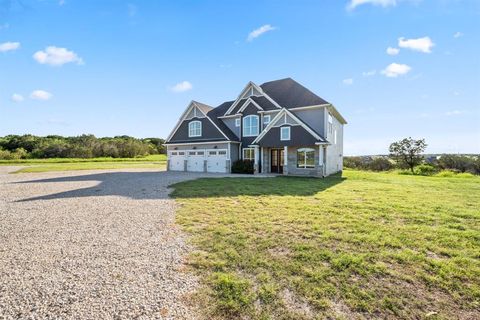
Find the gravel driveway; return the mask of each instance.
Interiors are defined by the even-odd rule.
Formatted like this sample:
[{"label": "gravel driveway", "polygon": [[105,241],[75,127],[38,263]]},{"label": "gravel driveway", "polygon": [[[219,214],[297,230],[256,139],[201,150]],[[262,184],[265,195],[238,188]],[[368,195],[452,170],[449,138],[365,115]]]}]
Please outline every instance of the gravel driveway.
[{"label": "gravel driveway", "polygon": [[189,296],[196,287],[197,280],[185,271],[183,263],[189,249],[185,242],[185,236],[174,223],[175,202],[169,198],[167,186],[175,182],[205,176],[201,174],[162,172],[142,169],[98,171],[83,171],[23,174],[7,174],[8,168],[0,166],[0,318],[34,318],[93,319],[130,318],[195,319],[195,311],[188,306]]}]

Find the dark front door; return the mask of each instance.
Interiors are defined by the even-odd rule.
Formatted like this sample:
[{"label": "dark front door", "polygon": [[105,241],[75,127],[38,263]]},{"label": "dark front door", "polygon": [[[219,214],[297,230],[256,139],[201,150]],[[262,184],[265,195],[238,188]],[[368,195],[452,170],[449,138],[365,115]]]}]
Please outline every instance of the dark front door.
[{"label": "dark front door", "polygon": [[271,152],[271,172],[274,173],[283,173],[284,154],[283,149],[272,149]]}]

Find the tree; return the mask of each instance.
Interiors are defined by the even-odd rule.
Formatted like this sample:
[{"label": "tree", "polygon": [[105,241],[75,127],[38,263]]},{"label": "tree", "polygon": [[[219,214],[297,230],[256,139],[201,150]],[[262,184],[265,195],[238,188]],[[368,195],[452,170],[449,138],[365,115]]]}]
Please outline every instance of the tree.
[{"label": "tree", "polygon": [[409,168],[414,174],[414,167],[419,164],[421,164],[423,160],[423,156],[421,155],[425,150],[427,146],[425,139],[415,140],[410,137],[393,143],[389,146],[390,156],[398,162]]}]

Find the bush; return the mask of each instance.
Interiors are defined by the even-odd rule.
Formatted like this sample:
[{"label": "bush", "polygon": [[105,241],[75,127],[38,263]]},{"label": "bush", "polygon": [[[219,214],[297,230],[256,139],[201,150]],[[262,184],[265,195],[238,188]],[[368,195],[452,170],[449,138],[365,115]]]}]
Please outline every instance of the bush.
[{"label": "bush", "polygon": [[344,166],[347,168],[362,170],[377,171],[387,171],[393,169],[394,166],[390,160],[384,157],[377,157],[344,157]]},{"label": "bush", "polygon": [[249,160],[236,160],[232,166],[232,173],[251,174],[255,173],[254,172],[254,165],[253,161]]},{"label": "bush", "polygon": [[380,158],[380,157],[372,160],[368,165],[368,170],[377,171],[388,171],[392,169],[393,167],[392,163],[387,159],[385,158]]},{"label": "bush", "polygon": [[459,172],[469,172],[473,174],[480,174],[480,157],[476,156],[454,155],[442,155],[438,160],[438,168],[445,170],[455,170]]},{"label": "bush", "polygon": [[443,170],[438,173],[434,175],[437,177],[454,177],[457,173],[453,171],[449,170]]},{"label": "bush", "polygon": [[430,176],[438,172],[437,168],[434,167],[434,166],[427,164],[423,164],[416,166],[414,169],[414,173],[415,175]]}]

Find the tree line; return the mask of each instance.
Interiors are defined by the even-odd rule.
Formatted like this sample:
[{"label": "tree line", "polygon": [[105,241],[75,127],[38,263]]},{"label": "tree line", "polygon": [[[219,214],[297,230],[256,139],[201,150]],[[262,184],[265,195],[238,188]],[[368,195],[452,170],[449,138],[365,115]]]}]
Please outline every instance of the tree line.
[{"label": "tree line", "polygon": [[98,138],[93,135],[84,135],[69,137],[54,135],[43,136],[43,137],[28,134],[26,135],[11,135],[0,137],[0,159],[7,160],[19,159],[52,158],[94,158],[98,157],[129,158],[145,156],[155,154],[163,154],[167,151],[164,146],[164,139],[158,138],[145,138],[141,139],[128,136],[102,137]]},{"label": "tree line", "polygon": [[392,143],[389,148],[390,154],[387,156],[370,156],[344,157],[344,165],[346,168],[375,171],[387,171],[395,169],[404,169],[409,170],[412,174],[425,175],[432,175],[441,171],[447,170],[456,173],[467,173],[480,175],[480,155],[463,155],[445,154],[438,156],[433,156],[427,157],[422,153],[426,150],[427,145],[424,139],[417,140],[410,138],[406,138]]}]

